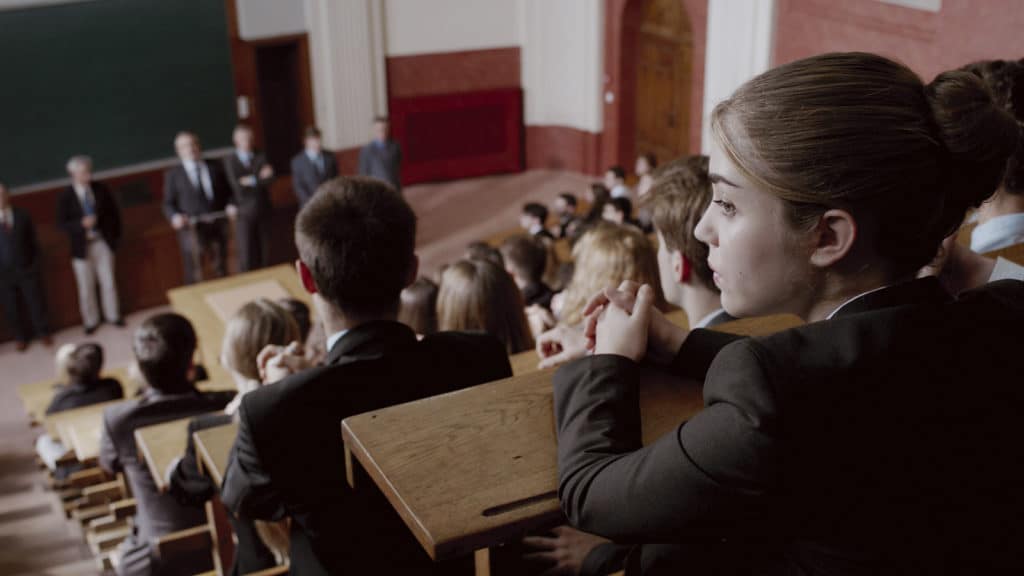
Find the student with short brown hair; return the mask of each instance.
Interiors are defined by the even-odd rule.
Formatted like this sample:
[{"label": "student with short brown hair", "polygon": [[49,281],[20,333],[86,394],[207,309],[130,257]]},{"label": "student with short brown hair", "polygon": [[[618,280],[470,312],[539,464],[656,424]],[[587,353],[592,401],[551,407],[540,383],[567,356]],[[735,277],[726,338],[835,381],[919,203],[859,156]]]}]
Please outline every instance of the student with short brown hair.
[{"label": "student with short brown hair", "polygon": [[551,300],[554,294],[551,289],[543,281],[543,277],[548,264],[548,247],[539,238],[523,235],[517,235],[506,239],[501,246],[501,251],[505,265],[505,269],[512,277],[522,294],[526,306],[538,305],[544,308],[550,308]]},{"label": "student with short brown hair", "polygon": [[443,272],[438,299],[438,328],[443,331],[480,331],[490,334],[503,343],[508,354],[515,354],[533,348],[533,340],[526,320],[522,295],[509,274],[503,269],[486,260],[461,260],[450,266]]},{"label": "student with short brown hair", "polygon": [[[277,381],[243,396],[238,412],[239,430],[221,489],[224,504],[241,518],[268,520],[292,518],[290,570],[298,574],[377,573],[420,573],[433,564],[373,483],[360,483],[352,490],[347,484],[339,422],[348,416],[512,375],[505,347],[489,334],[437,333],[419,340],[410,327],[397,322],[401,291],[417,278],[418,260],[415,254],[416,216],[398,192],[380,180],[354,177],[326,181],[296,218],[297,271],[327,334],[327,357],[321,366],[309,366],[297,351],[282,347],[267,348],[260,369],[266,381]],[[359,522],[338,521],[345,518],[360,518]]]}]

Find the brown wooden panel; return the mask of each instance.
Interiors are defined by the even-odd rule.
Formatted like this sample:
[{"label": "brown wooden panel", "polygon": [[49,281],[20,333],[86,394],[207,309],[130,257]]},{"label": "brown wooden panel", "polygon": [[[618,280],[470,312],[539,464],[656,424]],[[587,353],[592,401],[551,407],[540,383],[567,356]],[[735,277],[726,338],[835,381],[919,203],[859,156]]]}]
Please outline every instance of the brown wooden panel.
[{"label": "brown wooden panel", "polygon": [[389,57],[387,63],[388,95],[390,99],[449,93],[474,92],[505,88],[517,88],[521,85],[520,62],[520,51],[518,47]]}]

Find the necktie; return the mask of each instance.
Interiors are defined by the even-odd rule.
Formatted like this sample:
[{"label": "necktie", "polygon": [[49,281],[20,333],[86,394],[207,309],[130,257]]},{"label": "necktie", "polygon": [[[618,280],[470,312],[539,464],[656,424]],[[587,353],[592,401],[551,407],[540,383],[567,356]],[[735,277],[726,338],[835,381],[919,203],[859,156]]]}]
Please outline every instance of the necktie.
[{"label": "necktie", "polygon": [[212,200],[211,195],[211,191],[207,189],[203,181],[202,174],[202,165],[196,162],[195,167],[195,171],[196,187],[199,191],[203,193],[208,200]]},{"label": "necktie", "polygon": [[83,207],[83,214],[86,216],[92,216],[95,214],[95,210],[94,203],[92,197],[91,192],[88,188],[83,191],[82,205]]}]

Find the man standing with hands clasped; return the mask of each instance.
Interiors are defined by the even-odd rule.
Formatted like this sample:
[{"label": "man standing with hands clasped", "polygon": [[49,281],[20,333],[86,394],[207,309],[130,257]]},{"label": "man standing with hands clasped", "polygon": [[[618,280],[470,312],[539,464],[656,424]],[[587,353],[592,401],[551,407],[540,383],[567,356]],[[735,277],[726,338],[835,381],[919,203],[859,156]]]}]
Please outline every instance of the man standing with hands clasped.
[{"label": "man standing with hands clasped", "polygon": [[57,207],[57,223],[69,236],[73,268],[78,289],[80,311],[86,334],[91,335],[99,326],[101,319],[97,302],[96,285],[98,279],[104,320],[118,326],[125,326],[120,312],[115,277],[115,253],[121,234],[121,222],[119,209],[111,193],[104,184],[92,180],[92,160],[87,156],[78,155],[71,158],[67,164],[67,170],[71,178],[71,184],[59,195]]},{"label": "man standing with hands clasped", "polygon": [[177,233],[183,259],[185,284],[192,284],[202,279],[201,254],[206,253],[211,257],[216,276],[226,276],[227,233],[223,216],[234,219],[237,210],[231,199],[230,187],[219,163],[208,163],[203,159],[198,137],[189,132],[180,132],[175,139],[175,148],[181,163],[165,172],[163,211]]}]

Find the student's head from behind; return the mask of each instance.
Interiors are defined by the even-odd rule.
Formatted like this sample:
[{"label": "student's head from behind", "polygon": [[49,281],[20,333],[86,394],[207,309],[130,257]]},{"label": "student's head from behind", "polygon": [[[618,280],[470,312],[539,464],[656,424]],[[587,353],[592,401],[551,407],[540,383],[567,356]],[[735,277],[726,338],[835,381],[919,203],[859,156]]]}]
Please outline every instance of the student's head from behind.
[{"label": "student's head from behind", "polygon": [[573,194],[568,192],[564,192],[559,194],[554,203],[555,211],[558,215],[570,216],[575,215],[578,203],[576,196]]},{"label": "student's head from behind", "polygon": [[192,388],[189,376],[197,341],[195,332],[190,322],[183,316],[173,313],[165,313],[150,317],[135,331],[133,339],[133,350],[140,373],[150,387],[165,393],[183,392]]},{"label": "student's head from behind", "polygon": [[695,227],[710,204],[712,196],[711,185],[708,176],[708,157],[699,155],[677,159],[663,166],[653,174],[654,182],[645,201],[659,239],[658,262],[662,288],[667,300],[678,304],[681,300],[680,288],[691,283],[718,293],[708,261],[708,246],[695,238]]},{"label": "student's head from behind", "polygon": [[67,376],[70,382],[88,385],[98,383],[104,360],[103,348],[98,344],[90,342],[77,345],[68,354],[65,365]]},{"label": "student's head from behind", "polygon": [[450,266],[443,273],[438,299],[438,328],[442,331],[482,331],[491,334],[504,344],[509,353],[513,354],[531,349],[534,343],[526,320],[524,304],[520,291],[506,271],[491,262],[483,260],[461,260]]},{"label": "student's head from behind", "polygon": [[261,350],[268,345],[286,346],[293,342],[300,342],[301,335],[298,324],[290,312],[280,305],[267,299],[261,298],[243,305],[227,322],[221,349],[221,363],[233,374],[241,392],[245,392],[248,384],[260,381],[260,377],[257,358]]},{"label": "student's head from behind", "polygon": [[543,204],[532,202],[524,205],[520,217],[520,225],[523,229],[530,230],[538,226],[544,226],[548,216],[548,209]]},{"label": "student's head from behind", "polygon": [[616,186],[624,184],[626,175],[625,170],[622,166],[616,165],[609,167],[604,176],[604,186],[609,189],[614,189]]},{"label": "student's head from behind", "polygon": [[233,135],[233,143],[238,150],[246,152],[251,152],[254,147],[254,134],[252,128],[245,124],[239,124],[234,128]]},{"label": "student's head from behind", "polygon": [[295,239],[299,255],[298,268],[304,285],[314,296],[314,302],[321,301],[346,316],[350,323],[397,317],[400,291],[416,279],[418,263],[414,251],[416,232],[416,216],[401,195],[387,184],[376,179],[357,177],[343,177],[324,182],[307,205],[303,207],[296,219]]},{"label": "student's head from behind", "polygon": [[438,325],[437,314],[437,302],[439,289],[437,284],[425,277],[420,277],[411,285],[405,288],[401,293],[401,300],[398,321],[408,326],[418,335],[427,335],[435,333]]},{"label": "student's head from behind", "polygon": [[541,283],[547,264],[548,249],[542,240],[526,235],[516,235],[505,240],[500,248],[505,264],[505,268],[520,287]]},{"label": "student's head from behind", "polygon": [[283,298],[276,302],[291,314],[297,324],[299,331],[299,336],[298,341],[303,344],[308,337],[312,327],[312,320],[309,306],[304,302],[295,298]]},{"label": "student's head from behind", "polygon": [[321,131],[315,126],[309,126],[304,129],[303,139],[304,149],[309,152],[318,153],[322,150],[322,146]]},{"label": "student's head from behind", "polygon": [[714,201],[696,228],[696,237],[710,246],[709,262],[722,292],[722,305],[734,317],[789,312],[811,320],[822,319],[842,302],[867,290],[910,278],[935,255],[940,242],[961,224],[967,207],[979,205],[994,192],[1018,136],[1018,125],[995,104],[981,80],[967,72],[945,72],[927,86],[907,67],[882,57],[863,53],[824,54],[783,65],[750,80],[714,109],[712,116],[712,151],[709,169]]},{"label": "student's head from behind", "polygon": [[182,131],[177,134],[174,141],[174,144],[177,156],[183,161],[197,161],[201,159],[201,147],[198,137],[193,133],[186,131]]},{"label": "student's head from behind", "polygon": [[[973,63],[963,68],[981,78],[990,89],[996,102],[1019,122],[1024,122],[1024,60],[1009,61],[999,60],[993,60]],[[1007,162],[999,189],[1000,194],[1024,195],[1024,138],[1019,138],[1017,145]]]},{"label": "student's head from behind", "polygon": [[380,142],[384,142],[388,140],[389,136],[389,120],[387,117],[379,116],[373,119],[372,133],[374,140]]},{"label": "student's head from behind", "polygon": [[[471,260],[487,260],[502,268],[506,267],[502,253],[496,248],[486,242],[480,241],[476,241],[469,244],[467,247],[464,258]],[[438,278],[443,274],[443,270],[440,271]]]},{"label": "student's head from behind", "polygon": [[617,224],[623,224],[630,220],[632,216],[632,203],[630,199],[625,197],[616,197],[610,199],[604,206],[602,212],[602,218],[607,221]]},{"label": "student's head from behind", "polygon": [[658,301],[662,302],[655,250],[646,236],[636,228],[601,222],[591,228],[577,241],[572,250],[574,267],[572,279],[565,291],[560,320],[563,324],[574,325],[583,320],[583,311],[588,300],[595,294],[608,287],[617,287],[624,281],[628,280],[643,284],[652,284],[658,294]]},{"label": "student's head from behind", "polygon": [[589,222],[594,222],[602,219],[604,207],[611,198],[610,190],[602,183],[594,183],[587,189],[587,199],[590,204],[590,208],[586,220]]},{"label": "student's head from behind", "polygon": [[656,155],[652,153],[645,153],[638,156],[636,160],[634,170],[637,175],[640,176],[651,174],[657,167],[658,163]]},{"label": "student's head from behind", "polygon": [[81,155],[76,155],[69,159],[66,166],[67,171],[73,183],[80,185],[85,185],[89,183],[92,178],[92,161],[89,156]]}]

